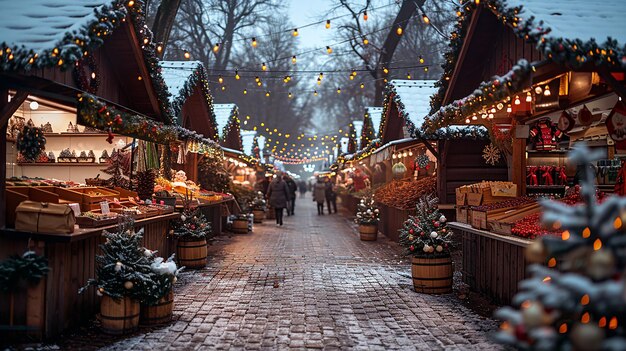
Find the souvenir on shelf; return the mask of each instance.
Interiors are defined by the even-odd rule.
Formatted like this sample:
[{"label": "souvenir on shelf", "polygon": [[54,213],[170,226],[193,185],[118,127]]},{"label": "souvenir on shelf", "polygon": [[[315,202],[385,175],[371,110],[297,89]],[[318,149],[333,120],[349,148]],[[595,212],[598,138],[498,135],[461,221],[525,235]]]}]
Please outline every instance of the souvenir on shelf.
[{"label": "souvenir on shelf", "polygon": [[530,140],[533,145],[535,150],[545,151],[556,150],[558,143],[563,136],[563,132],[557,128],[549,119],[542,119],[530,128]]},{"label": "souvenir on shelf", "polygon": [[59,163],[66,163],[77,162],[75,152],[70,151],[69,148],[65,148],[67,149],[62,150],[57,159],[58,164]]},{"label": "souvenir on shelf", "polygon": [[8,136],[13,137],[11,138],[16,138],[25,125],[25,118],[17,116],[13,116],[9,121],[9,125],[7,131]]},{"label": "souvenir on shelf", "polygon": [[83,133],[87,133],[98,134],[104,133],[104,132],[95,128],[89,126],[85,126],[83,130]]},{"label": "souvenir on shelf", "polygon": [[77,159],[78,162],[81,163],[94,163],[95,161],[95,157],[91,157],[87,155],[86,151],[82,151]]},{"label": "souvenir on shelf", "polygon": [[41,128],[44,133],[53,133],[53,130],[51,125],[50,122],[46,122],[48,123],[41,125]]},{"label": "souvenir on shelf", "polygon": [[106,163],[110,158],[110,157],[107,150],[105,148],[102,153],[99,159],[99,163]]},{"label": "souvenir on shelf", "polygon": [[52,151],[48,153],[48,162],[53,163],[55,162],[56,158],[55,159],[55,155]]}]

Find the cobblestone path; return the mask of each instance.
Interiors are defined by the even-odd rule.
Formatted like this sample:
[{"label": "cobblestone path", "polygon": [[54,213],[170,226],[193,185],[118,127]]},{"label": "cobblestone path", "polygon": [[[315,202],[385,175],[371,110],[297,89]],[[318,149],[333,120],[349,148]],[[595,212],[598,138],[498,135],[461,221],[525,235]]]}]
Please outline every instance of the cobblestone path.
[{"label": "cobblestone path", "polygon": [[185,272],[175,290],[174,321],[168,326],[150,329],[143,328],[136,334],[122,338],[105,337],[96,332],[77,335],[58,345],[62,348],[82,349],[102,347],[113,350],[128,350],[259,349],[274,350],[278,349],[419,350],[491,350],[499,348],[488,339],[489,332],[495,328],[495,323],[468,310],[454,295],[432,296],[416,293],[412,290],[409,264],[398,246],[384,237],[375,242],[360,242],[354,225],[339,214],[317,216],[310,198],[298,199],[295,217],[285,217],[285,225],[279,229],[269,220],[255,227],[254,234],[222,236],[210,248],[210,262],[205,270]]}]

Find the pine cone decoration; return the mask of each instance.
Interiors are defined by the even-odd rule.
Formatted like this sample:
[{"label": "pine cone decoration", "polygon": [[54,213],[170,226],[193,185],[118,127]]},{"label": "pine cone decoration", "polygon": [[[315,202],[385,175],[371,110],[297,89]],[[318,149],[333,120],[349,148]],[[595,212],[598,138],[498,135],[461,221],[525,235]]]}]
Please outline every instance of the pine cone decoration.
[{"label": "pine cone decoration", "polygon": [[137,191],[139,198],[143,200],[151,198],[153,193],[156,175],[152,169],[148,169],[150,170],[142,171],[137,173]]}]

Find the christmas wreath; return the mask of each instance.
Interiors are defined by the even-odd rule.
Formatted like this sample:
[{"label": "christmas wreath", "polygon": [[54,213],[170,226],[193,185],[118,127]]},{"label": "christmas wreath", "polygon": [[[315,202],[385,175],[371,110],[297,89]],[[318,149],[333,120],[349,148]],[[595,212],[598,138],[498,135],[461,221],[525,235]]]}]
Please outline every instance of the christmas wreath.
[{"label": "christmas wreath", "polygon": [[415,168],[419,170],[420,169],[428,169],[429,164],[430,160],[428,156],[425,154],[420,154],[422,155],[418,155],[415,160]]},{"label": "christmas wreath", "polygon": [[35,161],[45,148],[46,140],[42,129],[29,123],[30,124],[25,125],[17,137],[16,146],[18,150],[23,156],[25,160],[31,162]]}]

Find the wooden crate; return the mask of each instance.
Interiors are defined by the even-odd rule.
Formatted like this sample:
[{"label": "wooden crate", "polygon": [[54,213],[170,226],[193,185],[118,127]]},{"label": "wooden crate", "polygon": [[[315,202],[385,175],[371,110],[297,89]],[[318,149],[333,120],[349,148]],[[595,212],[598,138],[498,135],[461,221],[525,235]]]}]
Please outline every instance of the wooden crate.
[{"label": "wooden crate", "polygon": [[514,183],[511,187],[495,186],[497,187],[488,187],[476,190],[472,192],[468,192],[466,196],[467,198],[467,204],[471,206],[478,206],[491,203],[503,201],[508,199],[512,197],[516,197],[517,191],[517,187]]},{"label": "wooden crate", "polygon": [[463,206],[467,204],[467,194],[466,189],[462,188],[456,188],[455,192],[456,194],[456,205],[459,206]]},{"label": "wooden crate", "polygon": [[456,209],[456,221],[458,222],[465,223],[469,223],[469,207],[465,206],[458,206],[457,204]]},{"label": "wooden crate", "polygon": [[538,203],[533,203],[518,208],[514,211],[506,213],[500,216],[497,216],[488,220],[488,229],[493,232],[499,234],[507,235],[511,235],[513,228],[516,222],[529,215],[539,212],[541,210]]},{"label": "wooden crate", "polygon": [[56,193],[60,196],[60,198],[66,202],[75,202],[79,203],[83,212],[84,212],[101,208],[100,207],[99,203],[106,200],[112,200],[120,197],[120,193],[114,190],[101,187],[77,187],[73,188],[55,188]]}]

